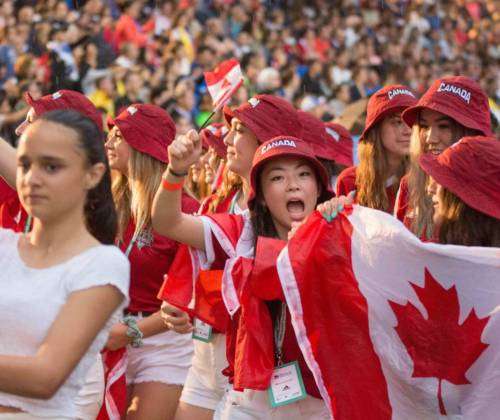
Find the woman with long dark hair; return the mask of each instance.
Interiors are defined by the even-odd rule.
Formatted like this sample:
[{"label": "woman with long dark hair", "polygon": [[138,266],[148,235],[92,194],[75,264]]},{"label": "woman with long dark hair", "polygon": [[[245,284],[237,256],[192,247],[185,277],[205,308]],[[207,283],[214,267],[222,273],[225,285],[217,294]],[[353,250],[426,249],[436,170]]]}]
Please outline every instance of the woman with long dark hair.
[{"label": "woman with long dark hair", "polygon": [[[240,257],[255,258],[256,241],[259,236],[285,241],[293,223],[298,223],[306,218],[315,208],[317,203],[331,196],[328,187],[329,181],[326,171],[307,144],[297,138],[284,136],[274,138],[260,145],[255,153],[250,176],[249,213],[237,216],[224,214],[205,217],[190,216],[179,211],[178,200],[183,178],[180,174],[186,171],[190,164],[198,159],[202,143],[193,131],[186,136],[180,137],[169,147],[170,164],[165,173],[163,187],[157,193],[153,210],[153,219],[156,229],[202,252],[200,263],[205,266],[224,265],[223,286],[234,291],[224,295],[227,310],[233,316],[227,341],[227,353],[229,368],[225,370],[231,383],[242,372],[237,367],[240,356],[236,339],[239,332],[238,320],[238,285],[232,282],[233,268]],[[327,418],[327,412],[310,372],[298,350],[298,344],[294,340],[289,317],[285,307],[277,305],[260,306],[256,315],[269,319],[274,318],[273,324],[266,324],[272,329],[272,325],[281,330],[285,338],[277,345],[278,363],[298,362],[302,371],[307,394],[304,401],[291,402],[287,407],[272,408],[267,402],[267,392],[263,391],[269,384],[260,371],[255,372],[250,366],[242,366],[261,380],[257,387],[242,394],[230,388],[216,410],[215,418],[233,418],[250,413],[257,418],[267,418],[271,416],[291,416],[295,418]],[[263,358],[274,363],[274,354],[272,344],[263,354]],[[254,349],[259,354],[261,347]]]},{"label": "woman with long dark hair", "polygon": [[[277,135],[296,134],[301,128],[296,111],[290,103],[278,97],[264,94],[256,96],[232,110],[225,108],[224,115],[230,129],[224,138],[227,149],[227,177],[222,189],[211,198],[207,209],[203,209],[205,213],[227,213],[235,215],[247,213],[247,202],[250,191],[250,175],[252,158],[259,145]],[[212,276],[208,289],[212,289],[210,311],[213,315],[208,319],[199,313],[195,313],[199,319],[203,319],[209,324],[205,326],[210,332],[210,343],[195,339],[195,354],[176,415],[176,420],[209,419],[213,417],[214,411],[224,396],[227,379],[222,372],[227,367],[226,348],[226,333],[229,321],[229,317],[220,292],[221,279],[225,261],[220,261],[214,264],[201,267],[205,277]],[[165,322],[183,332],[190,328],[186,314],[182,314],[178,308],[168,303],[170,299],[164,297],[163,312]],[[193,279],[189,277],[185,280],[191,285]],[[226,195],[222,192],[224,188],[229,188]],[[191,263],[189,257],[186,263]]]},{"label": "woman with long dark hair", "polygon": [[100,129],[89,119],[74,111],[65,110],[49,112],[37,118],[22,134],[17,152],[17,190],[23,207],[34,220],[31,232],[24,234],[4,229],[0,229],[0,257],[3,269],[0,278],[2,289],[0,311],[2,315],[0,353],[0,418],[94,418],[98,411],[82,413],[76,403],[76,397],[107,338],[109,329],[121,310],[128,294],[129,264],[118,249],[113,246],[117,227],[116,212],[112,198],[110,173],[105,154]]}]

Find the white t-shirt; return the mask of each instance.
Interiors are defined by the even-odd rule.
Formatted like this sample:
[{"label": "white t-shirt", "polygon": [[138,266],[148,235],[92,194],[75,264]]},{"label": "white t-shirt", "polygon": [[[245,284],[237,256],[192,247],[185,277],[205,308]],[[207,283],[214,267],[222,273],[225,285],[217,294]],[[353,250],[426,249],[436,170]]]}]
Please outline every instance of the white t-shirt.
[{"label": "white t-shirt", "polygon": [[[21,234],[5,229],[0,229],[0,355],[34,355],[37,351],[52,324],[71,293],[91,287],[110,284],[116,287],[124,296],[128,296],[130,269],[128,260],[116,246],[100,245],[89,249],[63,263],[44,269],[29,268],[20,257],[17,246]],[[87,372],[95,362],[97,354],[105,345],[109,330],[127,303],[124,301],[97,336],[84,356],[66,381],[51,399],[45,400],[23,397],[0,392],[0,405],[15,407],[32,414],[49,417],[78,417],[74,399],[84,382]],[[68,331],[69,334],[79,333]]]}]

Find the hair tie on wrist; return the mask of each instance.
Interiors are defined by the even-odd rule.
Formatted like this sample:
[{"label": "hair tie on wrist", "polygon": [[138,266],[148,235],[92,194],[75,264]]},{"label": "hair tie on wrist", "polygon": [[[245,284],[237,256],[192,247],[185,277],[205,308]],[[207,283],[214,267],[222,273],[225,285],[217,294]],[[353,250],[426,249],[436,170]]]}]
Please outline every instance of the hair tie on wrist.
[{"label": "hair tie on wrist", "polygon": [[167,168],[168,172],[169,172],[176,177],[181,178],[182,178],[188,175],[188,172],[184,172],[182,173],[176,172],[171,169],[170,165],[168,165]]},{"label": "hair tie on wrist", "polygon": [[181,182],[172,183],[163,177],[162,178],[162,188],[168,191],[176,191],[182,189],[182,188],[184,184],[184,180],[179,181]]}]

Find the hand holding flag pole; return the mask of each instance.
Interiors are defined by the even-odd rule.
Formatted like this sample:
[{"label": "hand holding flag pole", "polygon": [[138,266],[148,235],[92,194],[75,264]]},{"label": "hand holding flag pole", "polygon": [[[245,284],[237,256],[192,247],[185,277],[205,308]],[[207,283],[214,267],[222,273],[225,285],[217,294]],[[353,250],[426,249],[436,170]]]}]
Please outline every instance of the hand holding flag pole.
[{"label": "hand holding flag pole", "polygon": [[243,76],[241,70],[240,63],[235,59],[231,59],[223,62],[215,68],[214,72],[205,72],[204,75],[209,93],[212,98],[214,106],[214,109],[202,125],[199,131],[200,131],[207,126],[214,115],[219,110],[228,102],[236,90],[240,87],[243,82]]}]

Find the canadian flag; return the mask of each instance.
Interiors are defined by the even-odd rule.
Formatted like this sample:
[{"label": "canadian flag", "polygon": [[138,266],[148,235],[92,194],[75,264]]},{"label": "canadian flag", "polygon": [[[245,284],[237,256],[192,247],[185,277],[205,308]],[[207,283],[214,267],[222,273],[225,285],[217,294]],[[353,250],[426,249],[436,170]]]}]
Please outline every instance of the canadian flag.
[{"label": "canadian flag", "polygon": [[500,249],[446,245],[422,242],[408,231],[396,218],[382,212],[355,205],[328,224],[317,212],[297,232],[278,258],[278,272],[299,345],[333,418],[339,420],[378,419],[435,419],[440,417],[487,420],[500,418],[500,327],[498,311],[500,307]]},{"label": "canadian flag", "polygon": [[127,406],[126,374],[127,360],[127,356],[126,347],[113,351],[105,349],[102,353],[104,367],[105,385],[103,405],[101,407],[96,420],[120,420],[125,414]]},{"label": "canadian flag", "polygon": [[214,105],[214,111],[217,111],[227,103],[234,92],[239,88],[243,81],[243,76],[241,70],[240,63],[235,59],[231,59],[223,62],[212,72],[205,72],[204,75],[208,90],[212,98]]}]

